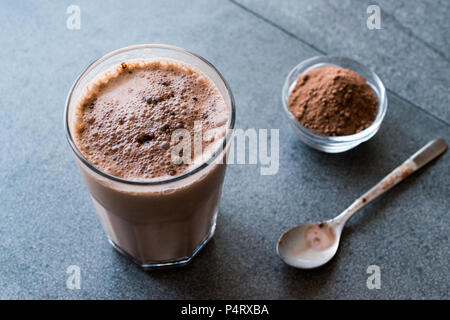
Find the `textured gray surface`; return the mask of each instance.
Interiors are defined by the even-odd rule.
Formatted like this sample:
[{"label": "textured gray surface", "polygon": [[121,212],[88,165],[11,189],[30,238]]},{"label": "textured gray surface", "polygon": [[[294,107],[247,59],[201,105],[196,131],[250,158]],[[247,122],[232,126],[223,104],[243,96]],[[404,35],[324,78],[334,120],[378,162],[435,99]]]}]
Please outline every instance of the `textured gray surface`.
[{"label": "textured gray surface", "polygon": [[[308,272],[294,270],[282,264],[275,253],[275,242],[282,231],[298,223],[332,217],[429,139],[436,137],[449,138],[449,125],[393,94],[389,94],[389,110],[380,132],[369,142],[349,152],[338,155],[327,155],[311,150],[300,143],[282,116],[280,105],[281,86],[289,70],[301,60],[318,54],[315,50],[233,3],[220,1],[184,2],[158,1],[151,5],[143,1],[115,2],[78,1],[82,11],[82,30],[72,31],[65,29],[66,7],[73,2],[55,1],[36,4],[24,2],[1,2],[0,54],[3,64],[0,90],[1,102],[0,168],[0,298],[152,298],[436,298],[449,298],[449,153],[371,205],[350,222],[343,236],[344,242],[336,258],[323,268]],[[112,250],[106,240],[64,137],[62,115],[66,94],[78,74],[91,61],[110,50],[136,43],[165,43],[184,47],[207,58],[225,75],[233,90],[237,104],[237,127],[280,128],[280,172],[274,176],[260,176],[258,166],[230,166],[227,173],[216,236],[187,268],[145,273]],[[424,75],[427,82],[445,86],[445,92],[424,93],[406,86],[389,87],[419,104],[423,98],[442,109],[436,115],[445,118],[448,113],[448,64],[435,75]],[[366,268],[372,264],[380,265],[382,273],[382,290],[368,290]],[[82,272],[81,290],[68,290],[66,268],[70,265],[79,265]],[[363,60],[378,71],[398,67],[397,60],[380,61],[378,50],[370,58]],[[336,33],[343,41],[337,50],[342,54],[360,57],[356,43],[346,43],[347,35]],[[426,41],[448,55],[448,39],[436,30],[436,36]],[[442,67],[441,58],[425,51],[418,59],[417,68],[428,62]],[[413,19],[432,19],[433,12],[423,11],[414,12]],[[414,40],[404,37],[395,40],[403,46],[415,46]],[[396,72],[383,76],[387,84],[396,84]],[[403,77],[409,82],[416,75],[407,73]],[[406,51],[404,61],[411,58]],[[437,20],[443,12],[436,12]]]},{"label": "textured gray surface", "polygon": [[[326,54],[350,56],[372,67],[384,81],[386,86],[413,103],[450,123],[450,109],[448,105],[450,94],[449,86],[450,80],[450,45],[448,33],[450,26],[450,3],[446,1],[401,0],[397,1],[343,0],[282,0],[278,1],[264,0],[235,0],[239,4],[291,33],[296,37],[314,46]],[[368,15],[365,11],[369,5],[377,3],[381,10],[381,30],[369,30],[366,25]]]}]

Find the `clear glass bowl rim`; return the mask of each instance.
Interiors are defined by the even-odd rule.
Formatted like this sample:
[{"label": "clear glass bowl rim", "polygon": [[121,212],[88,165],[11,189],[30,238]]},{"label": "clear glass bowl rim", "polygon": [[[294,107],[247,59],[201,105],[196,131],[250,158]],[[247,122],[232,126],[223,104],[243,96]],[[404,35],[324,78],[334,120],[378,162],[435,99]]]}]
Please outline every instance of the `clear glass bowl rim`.
[{"label": "clear glass bowl rim", "polygon": [[[312,140],[324,143],[354,142],[360,140],[364,141],[364,138],[371,134],[375,130],[377,130],[383,120],[387,110],[387,101],[386,90],[381,80],[376,73],[357,61],[343,56],[334,56],[318,55],[302,61],[291,70],[286,78],[282,91],[282,104],[284,110],[290,119],[303,134]],[[290,87],[288,82],[292,75],[300,69],[305,69],[299,74],[302,74],[321,65],[330,65],[341,66],[337,63],[332,63],[333,59],[346,61],[357,66],[371,74],[376,83],[374,83],[379,91],[378,102],[378,110],[377,115],[373,123],[365,129],[355,134],[342,136],[329,136],[321,135],[301,125],[291,112],[288,106],[289,92]]]},{"label": "clear glass bowl rim", "polygon": [[[230,87],[228,83],[219,71],[208,61],[204,58],[200,56],[182,48],[174,46],[162,44],[140,44],[138,45],[133,45],[121,48],[108,53],[97,59],[88,65],[85,69],[77,78],[70,90],[66,100],[63,119],[66,137],[72,150],[80,161],[90,169],[96,173],[104,177],[124,184],[135,185],[150,186],[167,184],[185,179],[199,172],[213,163],[221,155],[227,150],[235,123],[235,101]],[[222,147],[215,151],[209,159],[200,165],[187,172],[169,179],[159,180],[140,181],[124,179],[119,177],[114,176],[103,171],[91,164],[82,154],[74,142],[70,131],[69,120],[69,107],[74,90],[84,76],[93,69],[97,65],[115,55],[129,51],[139,49],[152,49],[150,48],[166,49],[180,52],[200,60],[212,69],[220,78],[223,82],[230,100],[231,106],[230,115],[227,126],[227,133],[223,139]]]}]

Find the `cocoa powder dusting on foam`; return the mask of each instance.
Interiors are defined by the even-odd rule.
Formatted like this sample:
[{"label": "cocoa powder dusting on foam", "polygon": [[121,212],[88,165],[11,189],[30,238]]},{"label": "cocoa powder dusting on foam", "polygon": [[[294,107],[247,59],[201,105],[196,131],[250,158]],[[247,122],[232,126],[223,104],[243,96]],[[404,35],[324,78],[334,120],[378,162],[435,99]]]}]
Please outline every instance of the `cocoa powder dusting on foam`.
[{"label": "cocoa powder dusting on foam", "polygon": [[[177,129],[187,129],[190,133],[193,142],[194,121],[200,121],[204,132],[208,132],[211,138],[202,142],[204,152],[213,151],[214,145],[224,134],[227,122],[222,120],[228,118],[228,110],[222,97],[215,85],[201,72],[183,63],[170,60],[147,60],[149,61],[124,62],[104,73],[95,81],[90,84],[86,94],[80,99],[76,114],[74,138],[79,149],[89,162],[100,169],[118,177],[134,180],[144,180],[178,175],[187,171],[192,164],[183,163],[175,165],[171,160],[171,140],[173,131]],[[191,149],[193,158],[193,145]]]},{"label": "cocoa powder dusting on foam", "polygon": [[378,99],[374,92],[363,77],[351,70],[332,66],[325,66],[311,70],[300,76],[289,98],[288,104],[291,112],[303,126],[317,133],[328,136],[338,136],[354,134],[363,130],[372,124],[377,115],[378,105]]}]

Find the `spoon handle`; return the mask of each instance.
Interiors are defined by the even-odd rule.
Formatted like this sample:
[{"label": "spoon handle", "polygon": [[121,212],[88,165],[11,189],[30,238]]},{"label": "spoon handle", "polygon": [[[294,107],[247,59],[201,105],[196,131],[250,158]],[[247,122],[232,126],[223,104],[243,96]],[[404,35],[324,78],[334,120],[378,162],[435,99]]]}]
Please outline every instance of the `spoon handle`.
[{"label": "spoon handle", "polygon": [[436,139],[431,141],[390,173],[378,183],[354,202],[344,211],[338,216],[331,221],[331,223],[344,225],[347,220],[351,217],[359,210],[385,192],[428,163],[446,151],[448,147],[444,139]]}]

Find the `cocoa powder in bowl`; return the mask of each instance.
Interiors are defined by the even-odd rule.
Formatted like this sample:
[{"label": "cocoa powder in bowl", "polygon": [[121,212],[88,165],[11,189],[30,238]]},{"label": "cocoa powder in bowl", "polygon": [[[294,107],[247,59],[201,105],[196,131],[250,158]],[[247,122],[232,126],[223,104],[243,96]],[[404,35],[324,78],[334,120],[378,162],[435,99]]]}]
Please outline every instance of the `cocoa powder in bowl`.
[{"label": "cocoa powder in bowl", "polygon": [[290,111],[303,126],[319,134],[329,136],[341,136],[354,134],[363,130],[370,126],[375,119],[378,111],[378,99],[375,93],[362,76],[351,70],[333,66],[326,66],[313,69],[302,75],[298,79],[288,101]]}]

